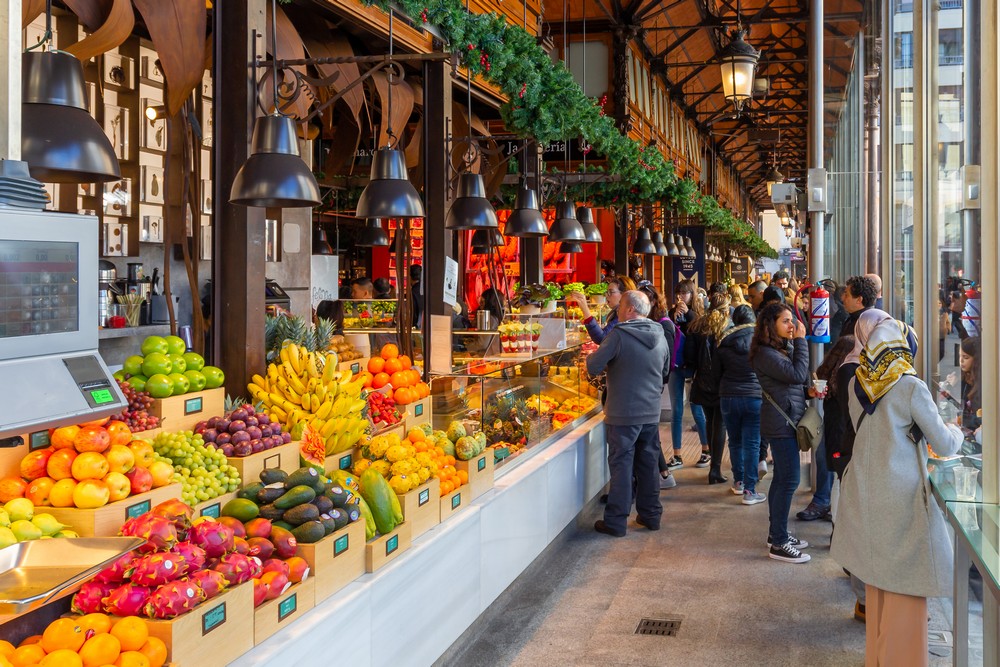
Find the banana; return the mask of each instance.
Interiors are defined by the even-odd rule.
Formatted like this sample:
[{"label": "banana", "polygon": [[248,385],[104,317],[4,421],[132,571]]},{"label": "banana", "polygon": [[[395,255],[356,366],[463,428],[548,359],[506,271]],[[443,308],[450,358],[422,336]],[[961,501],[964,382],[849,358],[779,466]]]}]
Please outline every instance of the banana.
[{"label": "banana", "polygon": [[336,420],[331,419],[331,420],[325,422],[323,426],[319,430],[319,435],[325,439],[329,437],[331,433],[335,433]]},{"label": "banana", "polygon": [[346,385],[352,382],[353,375],[352,371],[348,369],[347,371],[343,371],[340,380],[340,385]]},{"label": "banana", "polygon": [[267,379],[258,374],[254,374],[252,377],[252,382],[260,387],[267,389],[269,384]]},{"label": "banana", "polygon": [[288,358],[292,368],[296,376],[301,375],[302,370],[299,347],[294,343],[287,346],[288,352]]},{"label": "banana", "polygon": [[330,363],[329,356],[325,363],[321,377],[323,384],[326,385],[332,380],[336,371],[336,363]]},{"label": "banana", "polygon": [[320,372],[316,363],[316,357],[314,353],[310,352],[307,355],[305,363],[305,371],[310,378],[319,378]]},{"label": "banana", "polygon": [[327,390],[323,385],[319,384],[314,389],[313,393],[315,393],[319,399],[321,404],[333,401],[327,401]]},{"label": "banana", "polygon": [[320,386],[318,379],[311,376],[305,386],[308,393],[315,393],[316,388]]},{"label": "banana", "polygon": [[276,383],[279,378],[279,374],[277,366],[273,363],[268,365],[267,374],[267,378],[270,385]]},{"label": "banana", "polygon": [[314,411],[316,417],[324,420],[328,418],[332,411],[333,403],[329,401],[325,402],[322,402],[317,410]]},{"label": "banana", "polygon": [[338,434],[332,433],[325,438],[325,452],[327,455],[331,455],[335,453],[334,450],[336,446],[337,442]]},{"label": "banana", "polygon": [[367,405],[367,401],[361,399],[352,401],[347,413],[356,414],[360,414]]},{"label": "banana", "polygon": [[260,386],[252,382],[248,384],[248,389],[252,396],[257,400],[264,400],[263,397],[267,396],[268,392],[266,388]]},{"label": "banana", "polygon": [[308,392],[301,394],[301,403],[303,410],[308,412],[312,412],[311,407],[311,402],[312,396]]},{"label": "banana", "polygon": [[314,413],[318,412],[322,406],[321,402],[316,394],[311,394],[311,411]]},{"label": "banana", "polygon": [[286,364],[289,363],[289,355],[287,346],[283,346],[279,351],[279,358],[282,364]]},{"label": "banana", "polygon": [[345,394],[340,394],[337,398],[331,411],[332,416],[337,417],[342,417],[346,416],[351,402],[350,398]]},{"label": "banana", "polygon": [[278,421],[283,422],[287,419],[287,414],[281,407],[271,406],[269,413],[271,418]]},{"label": "banana", "polygon": [[301,395],[306,393],[307,391],[306,387],[298,375],[291,370],[290,366],[283,366],[282,371],[288,383],[297,394]]}]

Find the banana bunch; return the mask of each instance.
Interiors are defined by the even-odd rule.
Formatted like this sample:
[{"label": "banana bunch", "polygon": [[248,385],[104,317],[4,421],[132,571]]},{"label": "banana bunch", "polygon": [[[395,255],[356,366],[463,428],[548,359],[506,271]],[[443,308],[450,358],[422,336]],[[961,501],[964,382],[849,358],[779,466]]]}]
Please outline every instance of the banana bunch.
[{"label": "banana bunch", "polygon": [[271,419],[283,423],[294,439],[300,439],[302,431],[308,424],[323,437],[327,455],[339,453],[353,447],[366,432],[369,423],[363,412],[368,403],[361,397],[364,383],[364,377],[353,378],[352,371],[337,371],[338,357],[335,352],[311,352],[293,343],[286,343],[279,352],[279,360],[268,365],[266,376],[254,375],[247,388],[255,401],[263,404]]}]

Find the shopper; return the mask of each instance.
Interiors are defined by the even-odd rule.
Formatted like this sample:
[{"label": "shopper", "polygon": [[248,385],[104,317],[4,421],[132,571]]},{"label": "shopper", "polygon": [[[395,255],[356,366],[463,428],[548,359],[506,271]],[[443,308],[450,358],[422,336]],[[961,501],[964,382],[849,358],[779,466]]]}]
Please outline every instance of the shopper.
[{"label": "shopper", "polygon": [[[916,375],[905,326],[875,309],[859,318],[856,337],[862,348],[860,365],[845,391],[852,425],[856,431],[853,456],[844,477],[830,553],[838,563],[865,582],[867,606],[873,611],[866,624],[866,666],[905,665],[928,665],[926,597],[946,597],[951,594],[953,571],[951,543],[943,514],[931,495],[927,466],[928,451],[922,436],[939,456],[953,455],[964,439],[958,426],[942,422],[929,389]],[[879,322],[870,333],[860,324],[866,320]]]},{"label": "shopper", "polygon": [[764,293],[768,286],[766,282],[762,280],[756,280],[749,285],[748,290],[748,299],[750,304],[754,310],[755,314],[759,313],[763,305],[763,299]]},{"label": "shopper", "polygon": [[770,558],[793,563],[804,563],[811,558],[800,550],[808,547],[807,541],[798,539],[788,534],[787,521],[793,496],[799,482],[799,451],[794,426],[805,412],[807,391],[806,385],[809,375],[809,354],[804,325],[795,319],[790,306],[782,303],[769,305],[761,312],[750,348],[751,363],[762,389],[761,418],[761,434],[771,445],[774,474],[769,496],[769,531],[768,542]]},{"label": "shopper", "polygon": [[881,278],[878,274],[872,273],[868,273],[864,276],[873,282],[876,288],[876,298],[873,307],[879,310],[884,310],[883,305],[883,286]]},{"label": "shopper", "polygon": [[491,287],[483,291],[478,300],[478,309],[485,310],[490,313],[490,328],[494,329],[500,325],[503,321],[504,314],[503,307],[503,302],[500,294],[496,289]]},{"label": "shopper", "polygon": [[862,313],[874,307],[878,294],[878,287],[872,279],[866,276],[854,276],[847,280],[843,301],[848,315],[841,328],[840,335],[853,335],[856,324]]},{"label": "shopper", "polygon": [[343,302],[339,300],[323,300],[316,306],[316,320],[323,319],[330,321],[333,326],[333,334],[338,335],[343,334],[343,327],[344,315]]},{"label": "shopper", "polygon": [[771,285],[776,287],[784,292],[789,286],[789,273],[784,270],[780,270],[774,273],[771,280]]},{"label": "shopper", "polygon": [[[649,319],[659,324],[663,331],[666,344],[667,354],[664,377],[664,385],[661,391],[661,406],[663,393],[668,391],[669,377],[672,371],[672,355],[676,341],[677,331],[676,327],[667,314],[666,302],[663,296],[652,285],[649,281],[640,281],[638,288],[649,299],[651,306]],[[657,429],[657,443],[659,450],[658,468],[661,476],[660,485],[661,489],[667,489],[676,487],[676,481],[668,465],[662,449],[662,443],[659,436],[659,429]]]},{"label": "shopper", "polygon": [[735,309],[738,306],[748,303],[744,297],[744,292],[740,285],[733,283],[728,286],[728,292],[731,302],[731,308]]},{"label": "shopper", "polygon": [[[671,431],[673,455],[667,464],[673,469],[682,467],[683,463],[680,453],[682,446],[682,431],[685,385],[694,376],[694,369],[685,365],[672,371],[668,387],[671,409]],[[695,284],[692,280],[683,280],[676,286],[674,302],[670,309],[670,316],[684,339],[690,322],[704,314],[704,309]],[[701,407],[691,402],[690,409],[701,444],[702,453],[695,467],[708,467],[710,459],[708,451],[705,414]]]},{"label": "shopper", "polygon": [[755,328],[756,319],[750,305],[745,304],[735,307],[732,316],[732,326],[723,333],[713,358],[712,371],[712,383],[718,387],[722,417],[728,434],[731,465],[733,476],[732,492],[740,497],[744,505],[753,505],[765,501],[765,495],[756,491],[758,479],[757,469],[760,438],[760,410],[761,398],[759,382],[750,364],[749,351]]},{"label": "shopper", "polygon": [[950,373],[941,389],[941,395],[961,416],[961,426],[970,439],[982,423],[981,410],[982,404],[980,383],[981,369],[980,349],[981,351],[980,337],[969,337],[961,340],[959,351],[959,371]]},{"label": "shopper", "polygon": [[619,275],[608,282],[608,288],[606,292],[607,305],[612,310],[603,328],[591,312],[585,295],[576,291],[567,296],[567,300],[575,301],[581,309],[583,316],[583,322],[592,341],[599,345],[608,333],[615,327],[619,320],[617,309],[623,294],[627,291],[636,290],[636,285],[632,279],[623,275]]},{"label": "shopper", "polygon": [[423,300],[422,277],[422,265],[418,264],[412,264],[409,268],[410,290],[413,303],[412,311],[413,315],[412,321],[414,327],[418,327],[422,326]]},{"label": "shopper", "polygon": [[373,284],[371,279],[366,277],[360,277],[351,281],[351,298],[357,300],[369,300],[373,298],[374,290]]},{"label": "shopper", "polygon": [[706,419],[709,465],[708,484],[725,483],[728,479],[721,474],[721,464],[726,435],[720,405],[718,385],[713,377],[712,368],[717,342],[731,323],[729,315],[730,299],[726,291],[712,291],[710,297],[710,307],[707,313],[689,324],[685,346],[685,361],[687,366],[694,368],[690,401],[702,407]]},{"label": "shopper", "polygon": [[381,277],[373,280],[373,294],[375,299],[382,300],[395,299],[394,288],[393,288],[387,277]]},{"label": "shopper", "polygon": [[598,349],[586,358],[587,372],[592,376],[607,372],[607,400],[603,409],[611,481],[603,519],[595,522],[595,531],[618,537],[624,536],[632,502],[633,475],[635,482],[635,500],[639,524],[651,530],[659,530],[662,510],[659,498],[658,449],[659,398],[668,362],[668,354],[661,326],[648,319],[651,304],[642,292],[631,290],[624,293],[618,307],[619,323],[605,338]]}]

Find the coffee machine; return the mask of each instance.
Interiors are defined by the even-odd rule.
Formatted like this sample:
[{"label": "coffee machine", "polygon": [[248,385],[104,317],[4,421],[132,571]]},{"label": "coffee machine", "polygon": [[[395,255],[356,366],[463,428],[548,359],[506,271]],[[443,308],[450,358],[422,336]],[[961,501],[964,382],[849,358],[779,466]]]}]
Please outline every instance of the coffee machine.
[{"label": "coffee machine", "polygon": [[106,325],[107,318],[109,314],[109,306],[115,303],[114,295],[119,292],[116,285],[117,277],[117,270],[115,265],[111,262],[107,260],[100,260],[98,268],[98,324],[102,327]]}]

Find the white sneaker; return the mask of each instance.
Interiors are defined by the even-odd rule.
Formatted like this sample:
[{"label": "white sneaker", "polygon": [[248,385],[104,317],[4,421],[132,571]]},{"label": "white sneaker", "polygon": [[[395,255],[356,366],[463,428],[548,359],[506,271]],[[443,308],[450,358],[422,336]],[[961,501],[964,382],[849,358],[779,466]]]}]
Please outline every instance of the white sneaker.
[{"label": "white sneaker", "polygon": [[666,476],[661,475],[660,486],[661,490],[674,488],[678,485],[672,473],[668,472]]},{"label": "white sneaker", "polygon": [[765,493],[744,491],[742,501],[742,505],[753,505],[763,503],[766,499]]}]

